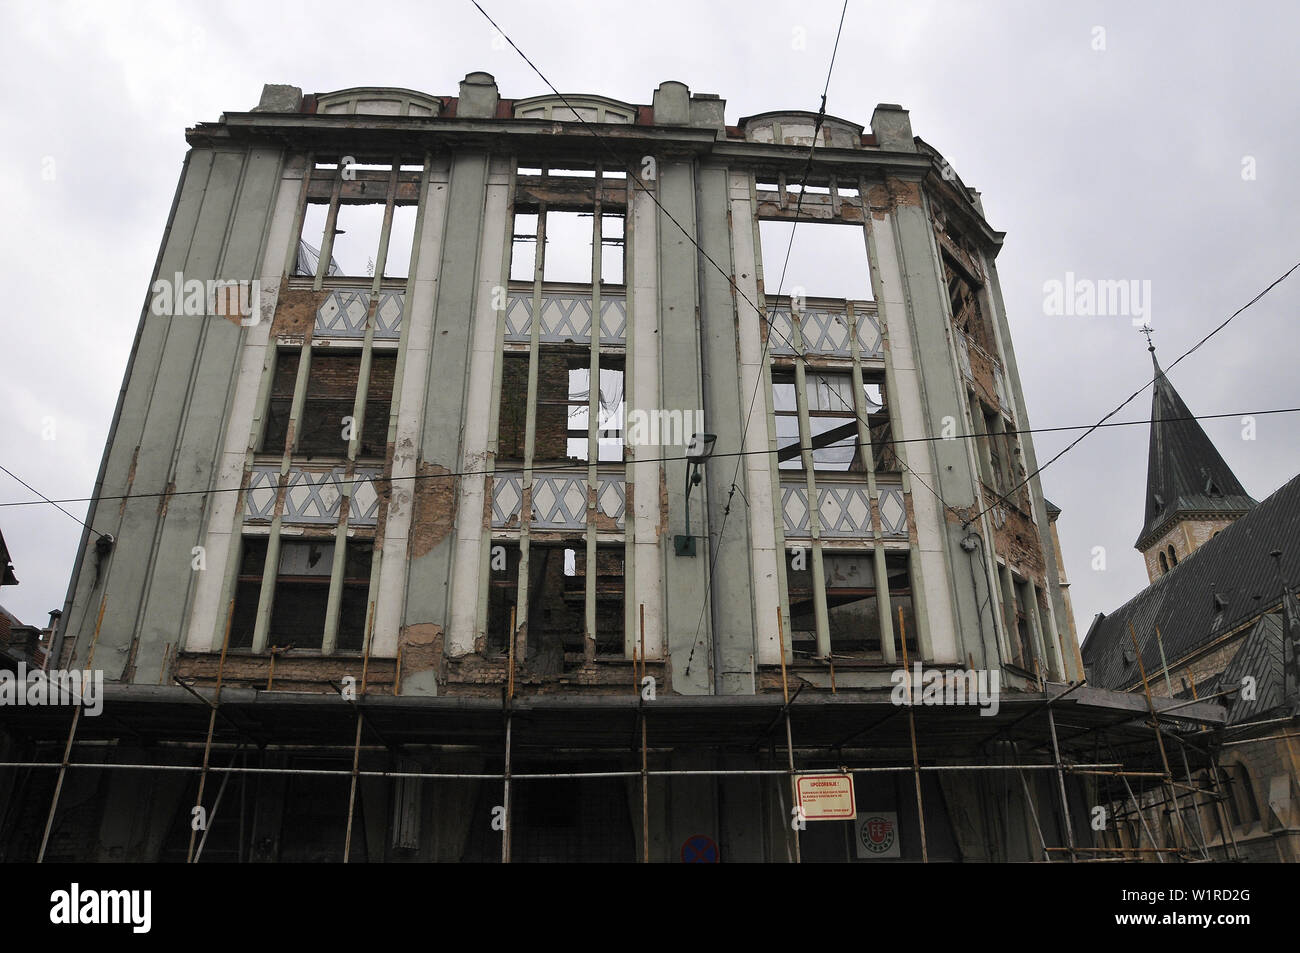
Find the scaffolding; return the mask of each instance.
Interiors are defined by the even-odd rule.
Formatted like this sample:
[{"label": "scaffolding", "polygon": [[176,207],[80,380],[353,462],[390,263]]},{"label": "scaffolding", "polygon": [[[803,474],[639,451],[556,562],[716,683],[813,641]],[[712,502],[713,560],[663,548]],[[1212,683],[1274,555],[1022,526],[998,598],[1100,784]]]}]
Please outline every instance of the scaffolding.
[{"label": "scaffolding", "polygon": [[[358,786],[365,779],[501,784],[500,861],[512,863],[513,786],[561,780],[620,779],[640,787],[640,862],[651,862],[651,779],[744,777],[773,780],[790,791],[791,804],[779,797],[783,817],[799,820],[798,779],[807,776],[912,775],[922,863],[930,860],[922,777],[988,774],[1018,783],[1042,861],[1079,863],[1122,860],[1193,861],[1211,858],[1200,808],[1217,810],[1225,848],[1233,830],[1225,814],[1214,747],[1224,726],[1225,711],[1212,701],[1154,697],[1143,668],[1143,695],[1094,689],[1083,683],[1041,683],[1042,691],[1003,695],[993,717],[980,717],[972,707],[918,705],[909,674],[905,704],[897,705],[879,691],[837,689],[828,695],[804,695],[805,682],[792,689],[785,659],[781,658],[781,696],[656,696],[645,666],[644,629],[632,657],[633,695],[515,696],[513,644],[499,702],[486,697],[367,694],[370,636],[367,631],[358,692],[334,683],[344,705],[328,693],[270,691],[224,685],[226,645],[211,689],[176,676],[174,686],[110,685],[105,693],[105,716],[89,728],[76,706],[59,760],[0,761],[0,768],[58,771],[37,861],[44,861],[65,777],[74,770],[198,773],[198,792],[186,861],[198,863],[232,777],[289,776],[349,779],[343,860],[351,859]],[[501,770],[447,771],[362,767],[362,754],[398,754],[413,747],[433,752],[500,752]],[[623,770],[517,771],[513,758],[520,749],[543,750],[562,744],[567,752],[632,755],[636,763]],[[651,764],[665,754],[690,749],[759,753],[766,747],[784,766],[677,768]],[[1116,807],[1098,843],[1087,844],[1074,827],[1078,814],[1068,791],[1069,782],[1098,784],[1097,803]],[[127,736],[180,760],[201,750],[198,764],[74,759],[76,749],[102,749],[109,755]],[[350,770],[248,764],[251,747],[263,752],[351,755]],[[7,725],[41,746],[57,743],[60,710],[31,707]],[[1152,807],[1170,816],[1174,843],[1161,846],[1146,817]],[[1056,805],[1035,798],[1027,778],[1044,772],[1054,782]],[[801,823],[791,823],[784,836],[790,860],[802,862]],[[1000,745],[1008,747],[1011,758],[953,759],[952,750],[980,752]],[[1178,744],[1184,780],[1174,778],[1165,742]],[[208,776],[222,777],[211,805],[203,803]],[[1139,822],[1137,843],[1125,844],[1120,833],[1135,819]],[[244,859],[245,807],[241,793],[239,859]],[[1050,806],[1061,826],[1050,832],[1043,821]],[[1196,787],[1193,770],[1206,770],[1211,786]],[[1156,790],[1161,800],[1143,806],[1141,798]],[[811,760],[835,762],[835,768],[808,765]],[[774,733],[782,725],[783,747]],[[905,730],[895,717],[905,712]]]}]

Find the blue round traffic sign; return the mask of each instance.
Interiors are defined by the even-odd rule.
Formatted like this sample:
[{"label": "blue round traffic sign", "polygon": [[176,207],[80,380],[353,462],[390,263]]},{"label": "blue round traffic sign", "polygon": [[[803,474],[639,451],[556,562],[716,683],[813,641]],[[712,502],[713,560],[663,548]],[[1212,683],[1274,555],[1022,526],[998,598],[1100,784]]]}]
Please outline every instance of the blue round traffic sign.
[{"label": "blue round traffic sign", "polygon": [[704,835],[694,835],[686,840],[681,849],[681,862],[686,863],[719,863],[719,852],[717,844],[710,838]]}]

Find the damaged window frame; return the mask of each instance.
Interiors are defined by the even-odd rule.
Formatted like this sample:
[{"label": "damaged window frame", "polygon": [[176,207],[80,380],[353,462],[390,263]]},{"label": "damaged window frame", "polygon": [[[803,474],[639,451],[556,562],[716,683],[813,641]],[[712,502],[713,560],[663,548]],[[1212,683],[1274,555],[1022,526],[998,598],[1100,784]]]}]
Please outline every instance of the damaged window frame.
[{"label": "damaged window frame", "polygon": [[[626,269],[625,240],[627,196],[631,180],[625,170],[608,177],[603,163],[592,166],[589,174],[565,175],[548,161],[518,160],[509,228],[511,250],[504,263],[505,276],[515,294],[531,294],[536,315],[545,293],[591,294],[591,332],[586,340],[559,342],[541,340],[540,321],[534,321],[529,342],[501,340],[492,437],[495,464],[530,475],[535,465],[542,470],[571,469],[573,478],[584,472],[589,495],[610,477],[626,481],[626,448],[623,441],[627,376],[627,344],[602,342],[600,314],[602,290],[623,296],[625,284],[590,279],[611,274],[603,265],[612,246]],[[516,607],[516,659],[538,651],[542,631],[535,625],[530,637],[531,587],[539,584],[531,556],[542,547],[573,549],[582,565],[599,564],[604,553],[615,549],[626,573],[626,533],[613,527],[601,528],[599,509],[586,508],[587,520],[582,529],[542,530],[533,527],[529,507],[521,507],[521,527],[492,533],[491,544],[518,548],[518,568],[509,584],[489,574],[480,617],[487,653],[506,653],[509,647],[505,604],[508,589]],[[614,634],[601,622],[611,580],[588,573],[583,581],[583,630],[581,662],[573,651],[564,651],[561,668],[567,671],[600,658],[630,658],[628,594],[625,575],[618,586],[623,621]],[[591,218],[591,265],[584,282],[547,280],[547,221],[551,212],[574,212]],[[539,435],[545,407],[566,406],[564,457],[541,454]],[[562,359],[567,367],[563,400],[545,391],[542,363]],[[623,389],[618,408],[602,420],[604,390],[616,386],[610,372],[616,373]],[[618,439],[618,460],[602,459],[611,456],[611,437]],[[527,361],[526,384],[519,380],[523,360]],[[622,228],[611,228],[610,218],[622,219]],[[582,441],[586,452],[569,453]]]},{"label": "damaged window frame", "polygon": [[[308,155],[302,201],[297,220],[298,239],[288,273],[296,279],[311,278],[313,290],[321,290],[325,277],[352,280],[375,280],[405,283],[416,245],[415,227],[425,168],[413,172],[411,158],[402,156],[318,156]],[[336,236],[348,230],[339,228],[341,212],[344,225],[348,224],[351,213],[344,211],[354,206],[383,205],[382,217],[372,250],[368,255],[368,273],[348,274],[334,257]],[[410,233],[409,241],[400,238],[396,245],[407,250],[406,262],[390,262],[389,250],[394,237],[394,217],[402,219],[399,226],[401,236]],[[311,207],[326,207],[323,230],[320,235],[307,235],[318,216],[309,213]],[[395,209],[407,206],[417,208],[416,216],[395,216]],[[304,251],[315,256],[315,271],[309,275],[304,271],[311,258]]]},{"label": "damaged window frame", "polygon": [[[250,655],[281,655],[290,651],[311,656],[360,656],[364,650],[365,635],[369,628],[376,553],[373,533],[305,532],[275,532],[274,528],[268,533],[242,533],[235,558],[237,570],[229,650]],[[285,608],[281,596],[290,589],[318,591],[320,598],[311,600],[311,610],[319,615],[319,638],[312,636],[304,642],[289,642],[284,640]],[[289,554],[304,547],[319,549],[316,563],[324,571],[302,574],[285,571]],[[302,617],[302,606],[295,603],[294,617]]]},{"label": "damaged window frame", "polygon": [[[912,597],[911,552],[904,548],[889,548],[867,545],[819,547],[816,555],[805,550],[800,558],[788,545],[785,557],[786,600],[791,622],[791,647],[795,656],[818,661],[877,663],[902,659],[897,623],[897,608],[903,607],[908,657],[919,660],[923,654],[915,620],[915,605]],[[875,617],[868,638],[845,638],[846,625],[835,623],[836,610],[869,599],[874,600]],[[855,563],[868,568],[856,584],[836,574],[842,566]],[[825,655],[819,648],[818,628],[825,623],[830,653]],[[886,654],[883,635],[892,640],[892,651]],[[801,570],[793,567],[797,557],[804,561]],[[817,585],[817,566],[821,566],[821,585]],[[796,615],[796,599],[803,610]]]},{"label": "damaged window frame", "polygon": [[[261,431],[255,443],[259,457],[286,456],[292,461],[310,462],[329,461],[350,462],[359,460],[380,462],[385,459],[397,374],[397,348],[395,342],[372,342],[371,348],[332,345],[328,347],[276,343],[269,365],[269,380],[263,404]],[[314,413],[312,401],[341,402],[346,411],[337,422],[338,452],[332,454],[325,445],[304,444],[309,414]],[[318,386],[323,378],[319,372],[321,363],[357,359],[357,374],[349,396],[330,398],[312,395],[313,386]],[[286,393],[281,386],[285,381],[280,369],[290,357],[295,368],[292,391]],[[353,418],[351,440],[343,440],[345,417]],[[285,443],[291,425],[293,430],[292,445]],[[377,367],[386,368],[382,375],[375,372]]]}]

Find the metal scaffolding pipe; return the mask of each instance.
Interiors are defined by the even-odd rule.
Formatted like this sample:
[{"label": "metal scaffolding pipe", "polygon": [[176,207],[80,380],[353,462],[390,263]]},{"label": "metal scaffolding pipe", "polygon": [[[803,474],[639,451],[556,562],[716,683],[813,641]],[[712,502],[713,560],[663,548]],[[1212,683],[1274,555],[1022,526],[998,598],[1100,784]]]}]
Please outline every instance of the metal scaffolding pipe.
[{"label": "metal scaffolding pipe", "polygon": [[[418,779],[423,780],[505,780],[505,773],[436,773],[371,770],[358,770],[357,777]],[[789,776],[789,769],[649,769],[646,774],[653,777],[674,776]],[[209,766],[209,773],[230,772],[252,774],[351,777],[350,770]],[[509,774],[511,781],[562,779],[638,778],[642,774],[639,770],[622,771]],[[134,763],[109,764],[105,763],[73,762],[66,767],[102,770],[202,771],[202,765],[169,765]],[[999,765],[921,765],[920,772],[936,772],[1056,770],[1054,765]],[[890,773],[908,773],[914,770],[911,766],[887,766],[847,767],[850,774]],[[0,768],[61,768],[61,762],[33,762],[11,761],[0,763]],[[796,770],[797,775],[842,775],[846,769],[838,768]],[[1118,777],[1127,774],[1157,776],[1149,772],[1117,772]],[[1118,765],[1099,765],[1100,768],[1112,768]]]}]

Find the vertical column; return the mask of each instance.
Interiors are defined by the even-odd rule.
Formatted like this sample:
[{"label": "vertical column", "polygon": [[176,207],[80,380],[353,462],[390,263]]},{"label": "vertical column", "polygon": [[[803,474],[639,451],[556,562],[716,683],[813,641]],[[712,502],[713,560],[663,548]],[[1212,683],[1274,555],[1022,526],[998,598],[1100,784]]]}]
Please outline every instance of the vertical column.
[{"label": "vertical column", "polygon": [[486,467],[493,400],[492,388],[498,353],[498,310],[506,305],[505,288],[508,274],[510,244],[508,237],[512,233],[511,196],[512,165],[508,159],[493,159],[488,181],[483,228],[483,246],[479,261],[477,298],[473,313],[463,443],[458,468],[462,473],[457,509],[455,555],[452,574],[452,596],[446,645],[450,655],[472,653],[477,635],[478,602],[484,570],[485,542],[489,536],[490,506],[486,498]]},{"label": "vertical column", "polygon": [[782,648],[773,621],[780,606],[782,549],[777,534],[781,524],[779,478],[774,482],[769,427],[772,411],[760,316],[747,302],[759,304],[755,205],[751,175],[732,172],[730,179],[731,214],[735,280],[740,294],[736,302],[740,391],[744,449],[743,469],[748,505],[745,510],[749,525],[754,619],[756,623],[756,664],[779,664]]},{"label": "vertical column", "polygon": [[298,214],[306,175],[302,161],[284,165],[260,270],[261,296],[259,320],[246,330],[238,358],[238,372],[214,482],[207,531],[203,538],[208,570],[200,574],[184,635],[185,649],[194,652],[209,652],[219,647],[224,634],[225,608],[232,595],[240,555],[239,534],[242,523],[242,495],[238,491],[260,433],[262,412],[272,370],[271,326],[287,259],[286,248],[296,248]]},{"label": "vertical column", "polygon": [[[627,408],[629,433],[631,412],[647,413],[661,406],[660,388],[659,235],[658,211],[648,190],[657,188],[656,179],[641,176],[644,189],[629,177],[630,196],[625,230],[628,303],[628,357]],[[635,603],[645,605],[646,653],[649,658],[663,658],[665,613],[663,589],[664,545],[667,512],[660,488],[665,488],[665,465],[657,460],[669,449],[655,441],[627,447],[630,510],[624,519],[632,538]]]}]

